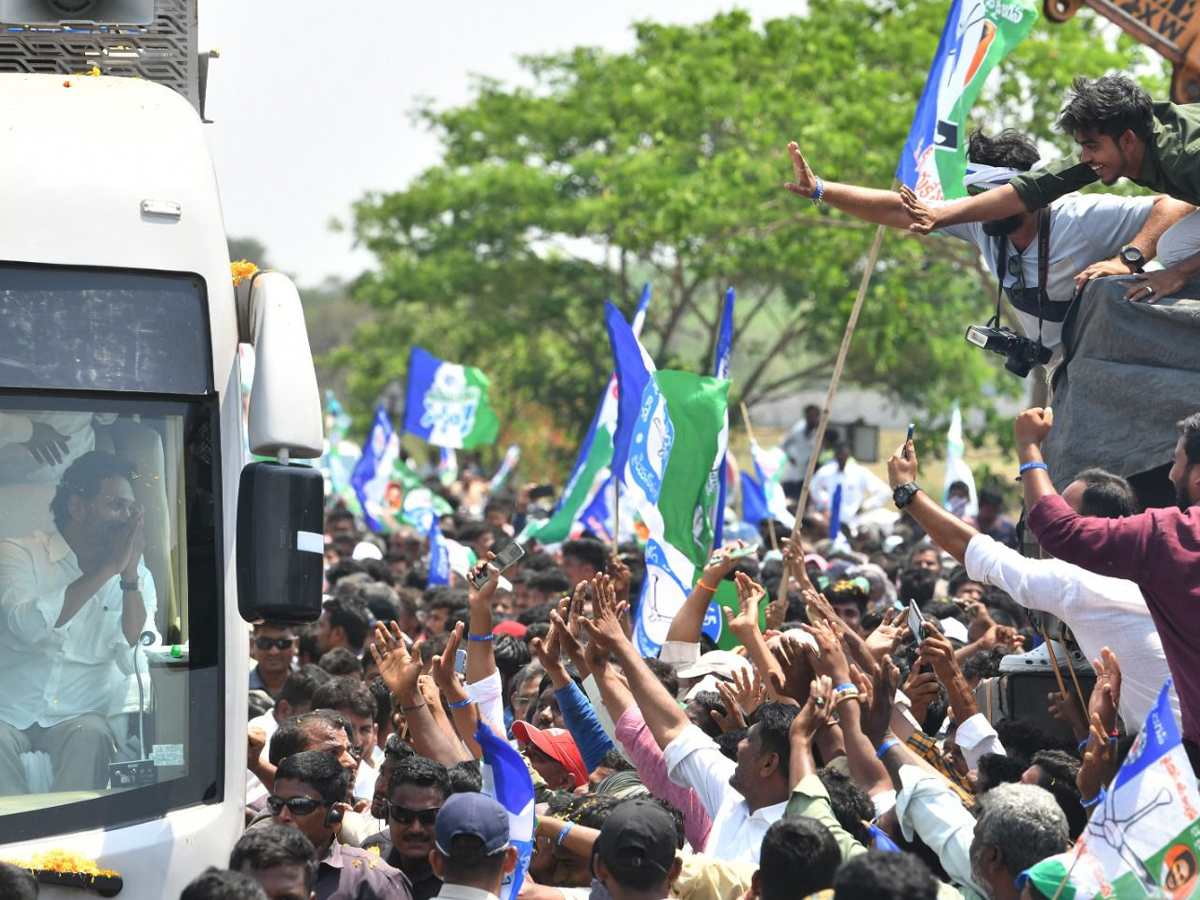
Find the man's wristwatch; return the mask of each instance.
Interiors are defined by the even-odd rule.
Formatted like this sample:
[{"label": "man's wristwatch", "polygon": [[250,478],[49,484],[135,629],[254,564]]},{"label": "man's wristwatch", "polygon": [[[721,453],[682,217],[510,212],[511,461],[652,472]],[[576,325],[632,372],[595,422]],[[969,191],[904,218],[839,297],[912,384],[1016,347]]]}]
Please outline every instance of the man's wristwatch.
[{"label": "man's wristwatch", "polygon": [[1142,273],[1145,262],[1145,258],[1143,252],[1137,246],[1129,245],[1121,249],[1119,256],[1122,261],[1127,265],[1132,273]]},{"label": "man's wristwatch", "polygon": [[898,509],[902,509],[910,503],[921,488],[917,482],[909,482],[900,485],[895,488],[893,492],[893,501]]},{"label": "man's wristwatch", "polygon": [[133,580],[125,580],[123,576],[119,582],[119,587],[123,592],[136,591],[141,591],[142,587],[142,580],[140,576]]}]

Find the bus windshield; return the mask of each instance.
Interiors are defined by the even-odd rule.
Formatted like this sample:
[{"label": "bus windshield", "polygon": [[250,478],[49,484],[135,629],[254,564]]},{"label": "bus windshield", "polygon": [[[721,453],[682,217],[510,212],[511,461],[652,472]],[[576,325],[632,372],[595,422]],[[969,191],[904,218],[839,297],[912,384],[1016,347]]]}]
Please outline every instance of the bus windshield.
[{"label": "bus windshield", "polygon": [[115,826],[153,818],[181,805],[221,800],[220,749],[223,743],[218,634],[223,623],[216,398],[187,400],[115,399],[112,394],[62,396],[4,391],[0,397],[0,830],[8,840],[33,838],[64,831],[64,806],[70,804],[70,830]]}]

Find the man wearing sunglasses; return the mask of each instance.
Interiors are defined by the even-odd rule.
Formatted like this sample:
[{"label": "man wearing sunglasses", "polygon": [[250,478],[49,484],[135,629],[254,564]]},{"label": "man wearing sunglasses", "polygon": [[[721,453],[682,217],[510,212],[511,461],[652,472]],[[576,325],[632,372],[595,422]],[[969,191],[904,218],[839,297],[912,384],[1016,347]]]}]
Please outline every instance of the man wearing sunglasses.
[{"label": "man wearing sunglasses", "polygon": [[364,843],[365,850],[377,847],[381,857],[390,865],[399,870],[409,879],[414,900],[430,900],[438,895],[443,883],[434,873],[428,857],[435,846],[435,825],[439,810],[451,793],[451,783],[447,770],[442,764],[424,757],[413,756],[395,762],[388,783],[387,819],[390,839],[372,839]]},{"label": "man wearing sunglasses", "polygon": [[255,626],[251,642],[251,656],[257,664],[249,673],[249,690],[262,690],[269,695],[273,701],[278,702],[285,682],[294,669],[298,641],[291,625],[265,621]]},{"label": "man wearing sunglasses", "polygon": [[[1155,257],[1159,236],[1191,212],[1192,206],[1165,196],[1122,197],[1109,194],[1069,194],[1048,208],[1049,243],[1044,296],[1039,281],[1039,212],[1021,209],[1007,217],[989,221],[938,225],[938,233],[960,238],[978,246],[993,276],[997,276],[1025,333],[1052,351],[1051,367],[1061,358],[1061,327],[1076,288],[1095,277],[1140,271],[1143,264]],[[784,185],[790,192],[833,207],[857,219],[908,231],[914,221],[900,193],[837,183],[817,177],[808,166],[796,142],[789,145],[795,180]],[[1032,170],[1040,155],[1031,137],[1008,129],[991,137],[976,130],[968,139],[965,187],[973,195],[1008,189],[1009,182]],[[938,214],[949,205],[933,207],[929,216]]]},{"label": "man wearing sunglasses", "polygon": [[331,752],[305,751],[287,757],[280,762],[276,775],[274,790],[266,802],[274,824],[293,828],[305,835],[315,848],[319,864],[315,888],[317,900],[412,900],[405,877],[391,866],[364,850],[341,845],[336,838],[335,829],[349,810],[345,800],[351,776]]}]

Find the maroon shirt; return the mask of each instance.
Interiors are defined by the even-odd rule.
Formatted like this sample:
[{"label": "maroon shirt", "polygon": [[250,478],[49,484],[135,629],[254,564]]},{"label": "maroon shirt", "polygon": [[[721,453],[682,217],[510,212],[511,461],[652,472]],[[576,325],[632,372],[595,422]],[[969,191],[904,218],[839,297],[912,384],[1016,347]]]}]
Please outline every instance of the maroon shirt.
[{"label": "maroon shirt", "polygon": [[357,848],[340,845],[335,838],[325,858],[320,861],[316,886],[317,900],[412,900],[406,877],[374,854]]},{"label": "maroon shirt", "polygon": [[1176,508],[1151,509],[1139,515],[1115,519],[1078,516],[1060,496],[1053,494],[1041,498],[1028,513],[1027,523],[1043,548],[1054,556],[1100,574],[1132,581],[1139,585],[1158,630],[1180,703],[1184,738],[1200,743],[1200,505],[1183,512]]}]

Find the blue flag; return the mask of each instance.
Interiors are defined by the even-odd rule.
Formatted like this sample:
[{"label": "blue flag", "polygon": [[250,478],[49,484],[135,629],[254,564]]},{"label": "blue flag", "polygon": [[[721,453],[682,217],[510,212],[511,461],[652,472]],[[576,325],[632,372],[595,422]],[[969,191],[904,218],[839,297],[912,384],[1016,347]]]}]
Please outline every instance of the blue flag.
[{"label": "blue flag", "polygon": [[436,514],[432,519],[428,534],[430,557],[428,587],[450,584],[450,570],[451,572],[449,549],[441,533],[438,520]]},{"label": "blue flag", "polygon": [[[714,377],[727,381],[731,380],[731,364],[733,337],[735,296],[734,287],[729,287],[726,293],[715,356]],[[721,440],[722,448],[713,467],[718,481],[718,500],[715,507],[713,524],[714,548],[720,548],[723,544],[724,519],[727,493],[727,470],[726,461],[729,425],[727,411]]]},{"label": "blue flag", "polygon": [[399,439],[381,404],[377,409],[373,423],[363,448],[361,457],[352,474],[350,480],[359,501],[365,522],[372,531],[380,534],[385,530],[381,517],[385,497],[395,464],[399,456]]},{"label": "blue flag", "polygon": [[499,421],[489,402],[488,394],[489,380],[479,369],[445,362],[416,346],[411,349],[407,378],[404,430],[436,446],[451,448],[468,448],[493,443],[498,435]]},{"label": "blue flag", "polygon": [[767,500],[766,494],[761,484],[753,479],[748,472],[742,471],[741,476],[741,487],[743,506],[743,521],[757,529],[763,520],[771,518],[771,514]]},{"label": "blue flag", "polygon": [[486,722],[481,720],[473,738],[482,750],[483,793],[493,798],[507,811],[509,820],[510,844],[518,849],[518,862],[513,872],[505,876],[500,893],[500,900],[515,900],[528,870],[533,848],[535,821],[535,800],[532,779],[522,757],[508,742],[499,738]]},{"label": "blue flag", "polygon": [[623,479],[635,428],[638,422],[643,398],[655,367],[617,307],[610,302],[605,303],[605,319],[617,371],[620,379],[617,403],[617,417],[613,440],[613,453],[611,470],[616,478]]},{"label": "blue flag", "polygon": [[843,492],[843,485],[839,482],[834,491],[831,500],[829,516],[829,536],[836,546],[841,538],[841,525],[840,521]]}]

